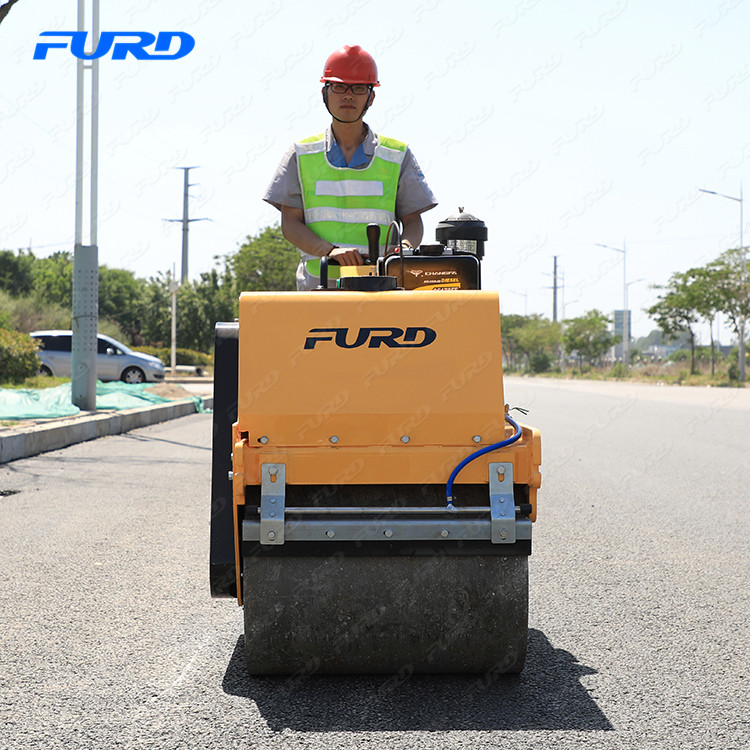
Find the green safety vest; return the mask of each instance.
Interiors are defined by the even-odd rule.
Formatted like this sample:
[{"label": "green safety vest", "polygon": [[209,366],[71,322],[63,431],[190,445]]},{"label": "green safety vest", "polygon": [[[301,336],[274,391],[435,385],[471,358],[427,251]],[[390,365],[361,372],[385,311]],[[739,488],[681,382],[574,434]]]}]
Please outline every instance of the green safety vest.
[{"label": "green safety vest", "polygon": [[355,247],[361,251],[367,251],[366,225],[377,222],[381,228],[381,243],[385,238],[390,224],[395,218],[396,195],[401,164],[406,152],[406,144],[391,138],[378,136],[374,154],[368,166],[361,169],[332,166],[328,161],[325,149],[325,134],[321,133],[295,144],[304,209],[305,223],[314,233],[333,244],[344,247]]}]

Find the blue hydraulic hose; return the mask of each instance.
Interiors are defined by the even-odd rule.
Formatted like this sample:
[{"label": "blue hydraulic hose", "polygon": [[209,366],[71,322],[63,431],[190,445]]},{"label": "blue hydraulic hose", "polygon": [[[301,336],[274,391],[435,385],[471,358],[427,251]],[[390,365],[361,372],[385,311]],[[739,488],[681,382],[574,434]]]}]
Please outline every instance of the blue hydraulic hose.
[{"label": "blue hydraulic hose", "polygon": [[453,509],[452,496],[453,484],[458,473],[469,463],[480,456],[507,446],[517,441],[521,436],[522,432],[521,428],[507,413],[504,418],[514,427],[516,431],[513,436],[497,443],[485,447],[476,451],[465,458],[455,467],[450,476],[446,485],[446,494],[447,508]]}]

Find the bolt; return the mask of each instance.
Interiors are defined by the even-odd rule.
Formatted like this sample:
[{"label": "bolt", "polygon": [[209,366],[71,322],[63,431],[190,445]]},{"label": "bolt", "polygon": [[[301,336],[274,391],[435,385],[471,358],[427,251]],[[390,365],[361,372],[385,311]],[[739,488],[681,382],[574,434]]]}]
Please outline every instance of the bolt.
[{"label": "bolt", "polygon": [[506,502],[506,498],[505,497],[501,497],[499,500],[500,503],[502,504]]},{"label": "bolt", "polygon": [[[271,511],[269,514],[269,515],[271,518],[275,518],[276,516],[276,515],[275,511]],[[504,513],[503,514],[504,516]]]},{"label": "bolt", "polygon": [[228,480],[232,482],[233,478],[234,475],[232,470],[229,470],[228,473]]},{"label": "bolt", "polygon": [[275,540],[276,536],[276,532],[272,530],[270,531],[269,531],[267,535],[268,539],[272,541]]},{"label": "bolt", "polygon": [[267,444],[268,440],[268,438],[267,436],[263,436],[258,439],[258,441],[262,444]]},{"label": "bolt", "polygon": [[393,536],[393,532],[391,529],[387,529],[384,531],[384,535],[388,538],[392,537]]},{"label": "bolt", "polygon": [[500,516],[506,516],[506,512],[505,509],[501,509],[500,512]]},{"label": "bolt", "polygon": [[481,436],[479,435],[474,435],[472,439],[473,439],[473,442],[478,443],[482,442],[481,441]]},{"label": "bolt", "polygon": [[332,530],[327,530],[326,532],[326,536],[329,538],[333,538],[335,536],[335,532]]},{"label": "bolt", "polygon": [[334,436],[336,435],[332,436],[329,439],[332,444],[334,444],[338,443],[339,439],[338,436]]},{"label": "bolt", "polygon": [[449,533],[447,529],[443,529],[440,533],[442,538],[448,537]]},{"label": "bolt", "polygon": [[277,467],[275,465],[271,465],[269,468],[269,471],[270,475],[276,475],[278,470],[277,471]]},{"label": "bolt", "polygon": [[407,435],[405,435],[401,437],[401,442],[405,444],[409,442],[410,441],[410,437]]},{"label": "bolt", "polygon": [[500,538],[503,540],[507,539],[508,537],[508,532],[506,529],[502,529],[499,533]]}]

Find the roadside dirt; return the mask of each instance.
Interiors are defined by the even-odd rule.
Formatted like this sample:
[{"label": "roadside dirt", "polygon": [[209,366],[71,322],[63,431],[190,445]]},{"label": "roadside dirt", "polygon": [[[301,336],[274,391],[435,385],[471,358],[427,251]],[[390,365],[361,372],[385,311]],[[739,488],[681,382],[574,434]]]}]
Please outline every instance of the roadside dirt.
[{"label": "roadside dirt", "polygon": [[145,389],[149,392],[164,398],[172,400],[178,400],[191,397],[193,394],[189,393],[186,389],[179,385],[165,382],[166,383],[157,383]]}]

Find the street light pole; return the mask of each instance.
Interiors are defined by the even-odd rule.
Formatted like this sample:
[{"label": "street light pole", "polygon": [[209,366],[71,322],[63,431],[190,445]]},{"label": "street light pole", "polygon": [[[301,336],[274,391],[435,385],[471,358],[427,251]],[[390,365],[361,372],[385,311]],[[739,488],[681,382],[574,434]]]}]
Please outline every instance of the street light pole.
[{"label": "street light pole", "polygon": [[524,316],[526,317],[528,314],[527,306],[528,298],[528,291],[522,292],[524,293],[513,290],[507,290],[511,293],[524,297]]},{"label": "street light pole", "polygon": [[597,246],[615,251],[621,253],[623,258],[623,353],[623,363],[627,369],[629,365],[629,329],[628,290],[626,260],[627,253],[626,250],[626,243],[623,239],[623,248],[618,248],[598,243]]},{"label": "street light pole", "polygon": [[[699,189],[699,191],[728,199],[739,203],[740,207],[740,282],[742,292],[744,295],[746,277],[745,256],[744,242],[743,189],[742,183],[740,183],[740,196],[739,198],[714,191],[703,189]],[[741,309],[738,321],[738,376],[738,381],[743,384],[746,378],[745,357],[745,319]]]},{"label": "street light pole", "polygon": [[[76,69],[76,138],[75,219],[72,296],[72,350],[71,401],[83,411],[96,411],[97,332],[98,328],[98,243],[97,233],[98,211],[98,169],[99,59],[93,59],[87,64],[79,57]],[[89,189],[87,194],[84,186],[85,96],[84,70],[90,70],[92,75],[90,90],[91,100],[89,146]],[[92,30],[90,36],[92,52],[97,48],[99,36],[99,0],[92,0]],[[85,0],[78,0],[78,32],[85,32]],[[84,245],[84,204],[89,212],[89,243]]]}]

